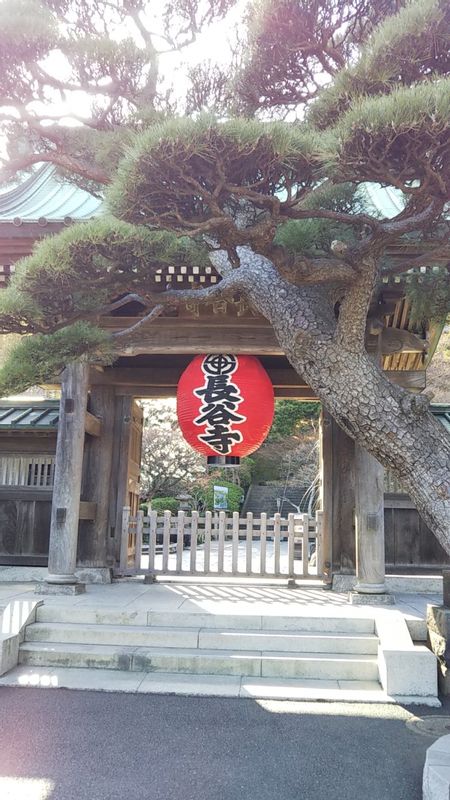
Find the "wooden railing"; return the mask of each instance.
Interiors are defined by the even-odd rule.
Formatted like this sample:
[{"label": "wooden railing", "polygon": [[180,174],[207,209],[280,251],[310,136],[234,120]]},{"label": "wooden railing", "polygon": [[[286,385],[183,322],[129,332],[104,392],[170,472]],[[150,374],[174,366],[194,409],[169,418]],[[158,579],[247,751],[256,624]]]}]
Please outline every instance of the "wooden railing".
[{"label": "wooden railing", "polygon": [[7,455],[0,457],[0,485],[15,486],[23,486],[48,489],[53,486],[54,476],[55,457],[48,455],[21,455]]},{"label": "wooden railing", "polygon": [[320,578],[322,574],[321,541],[321,511],[313,518],[306,515],[289,514],[286,519],[279,514],[269,517],[264,513],[257,517],[249,513],[242,519],[237,512],[232,514],[207,512],[201,516],[196,512],[188,514],[181,511],[175,517],[168,510],[161,515],[154,511],[146,518],[140,511],[136,517],[131,517],[129,507],[124,507],[119,575],[140,574],[151,576],[161,575],[284,578],[292,581],[298,578]]}]

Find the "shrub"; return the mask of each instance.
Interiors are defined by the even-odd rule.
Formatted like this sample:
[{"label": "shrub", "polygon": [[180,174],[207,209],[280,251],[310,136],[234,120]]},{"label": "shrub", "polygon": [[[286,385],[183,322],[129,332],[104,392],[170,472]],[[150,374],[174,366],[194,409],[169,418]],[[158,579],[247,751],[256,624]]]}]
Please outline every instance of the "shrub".
[{"label": "shrub", "polygon": [[162,512],[168,510],[173,514],[177,514],[179,510],[179,502],[176,498],[172,497],[160,497],[156,498],[153,498],[151,502],[151,510]]}]

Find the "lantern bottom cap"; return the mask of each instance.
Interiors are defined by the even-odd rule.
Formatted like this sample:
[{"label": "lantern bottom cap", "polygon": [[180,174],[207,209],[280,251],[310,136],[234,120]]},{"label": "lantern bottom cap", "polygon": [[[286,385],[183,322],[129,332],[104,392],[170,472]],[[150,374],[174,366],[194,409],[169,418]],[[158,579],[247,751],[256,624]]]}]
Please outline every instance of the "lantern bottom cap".
[{"label": "lantern bottom cap", "polygon": [[240,457],[234,456],[207,456],[207,466],[216,467],[235,467],[240,465]]}]

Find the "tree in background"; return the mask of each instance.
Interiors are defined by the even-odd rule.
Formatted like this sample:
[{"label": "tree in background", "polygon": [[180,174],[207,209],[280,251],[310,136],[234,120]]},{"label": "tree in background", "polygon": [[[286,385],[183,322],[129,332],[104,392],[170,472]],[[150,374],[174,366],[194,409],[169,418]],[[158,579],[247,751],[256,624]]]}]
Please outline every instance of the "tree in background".
[{"label": "tree in background", "polygon": [[141,495],[143,499],[151,500],[155,497],[175,496],[190,489],[200,476],[206,473],[206,466],[204,457],[191,448],[183,438],[178,424],[175,410],[172,403],[162,403],[158,401],[149,401],[144,404],[146,414],[143,432],[141,468]]},{"label": "tree in background", "polygon": [[301,402],[294,400],[276,401],[274,420],[269,436],[253,457],[252,478],[253,483],[269,482],[300,483],[306,487],[311,485],[316,478],[319,466],[318,457],[318,419],[320,412],[320,404],[315,402]]},{"label": "tree in background", "polygon": [[[197,70],[189,97],[189,118],[164,95],[149,8],[146,0],[4,0],[0,3],[2,120],[10,144],[6,176],[42,160],[53,162],[70,179],[106,196],[110,215],[45,240],[19,267],[10,287],[0,297],[0,331],[35,334],[24,338],[0,374],[1,393],[43,380],[74,358],[110,361],[139,341],[143,327],[168,308],[239,296],[270,322],[285,355],[343,429],[398,477],[444,548],[450,553],[450,439],[428,412],[428,400],[392,385],[366,351],[367,334],[380,329],[380,289],[383,279],[424,265],[435,269],[411,284],[415,304],[425,296],[435,306],[431,314],[444,320],[449,300],[448,224],[444,212],[450,186],[449,132],[450,104],[449,53],[450,8],[445,0],[392,1],[338,0],[266,0],[249,5],[249,35],[234,59],[235,69],[228,84],[219,70]],[[159,7],[158,20],[169,49],[182,48],[204,22],[223,17],[235,3],[225,0],[174,0]],[[176,291],[156,285],[154,275],[162,266],[213,263],[222,279],[215,286]],[[97,326],[101,315],[114,308],[119,295],[138,298],[147,311],[130,329],[111,335]],[[403,194],[404,206],[394,219],[382,219],[365,207],[364,188],[367,181],[393,187]],[[76,128],[65,126],[65,114],[49,107],[58,92],[63,98],[78,89],[91,99],[89,113]],[[399,260],[388,255],[405,244],[415,244],[417,256]],[[196,109],[216,110],[218,117],[194,113]],[[57,53],[64,67],[50,66]],[[126,40],[116,31],[133,31]]]}]

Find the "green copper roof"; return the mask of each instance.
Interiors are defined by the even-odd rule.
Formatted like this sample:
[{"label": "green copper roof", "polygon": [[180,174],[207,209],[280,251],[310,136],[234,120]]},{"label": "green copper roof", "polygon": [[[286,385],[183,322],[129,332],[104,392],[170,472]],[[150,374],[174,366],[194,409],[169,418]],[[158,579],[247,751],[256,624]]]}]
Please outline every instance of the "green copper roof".
[{"label": "green copper roof", "polygon": [[441,422],[449,434],[450,432],[450,405],[446,404],[436,404],[429,407],[434,416]]},{"label": "green copper roof", "polygon": [[18,430],[56,431],[59,419],[59,401],[29,402],[25,400],[20,402],[9,403],[5,401],[0,402],[0,432],[4,430]]},{"label": "green copper roof", "polygon": [[101,213],[102,201],[80,188],[58,178],[52,165],[45,165],[24,182],[0,195],[0,222],[37,222],[42,219],[51,222],[69,222],[89,219]]},{"label": "green copper roof", "polygon": [[[0,404],[0,431],[5,430],[27,430],[45,431],[56,430],[59,422],[59,400],[48,400],[37,402],[17,401],[13,403],[3,400]],[[433,414],[450,434],[450,404],[434,404],[429,407]]]},{"label": "green copper roof", "polygon": [[[0,194],[0,222],[37,222],[42,219],[51,222],[66,222],[84,220],[100,215],[102,211],[102,200],[93,196],[86,191],[57,177],[55,169],[51,164],[45,164],[33,175],[19,185]],[[360,189],[362,193],[367,212],[380,217],[390,218],[398,214],[404,206],[404,197],[400,191],[391,187],[383,187],[377,184],[363,184]]]}]

